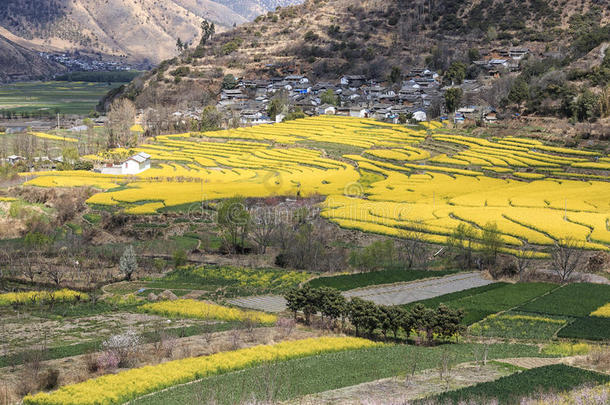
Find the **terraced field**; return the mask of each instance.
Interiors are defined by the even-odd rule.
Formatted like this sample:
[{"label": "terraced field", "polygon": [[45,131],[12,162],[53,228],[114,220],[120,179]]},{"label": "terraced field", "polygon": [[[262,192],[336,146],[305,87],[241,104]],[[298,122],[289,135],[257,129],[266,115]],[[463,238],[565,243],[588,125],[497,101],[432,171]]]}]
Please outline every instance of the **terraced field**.
[{"label": "terraced field", "polygon": [[[143,151],[152,155],[154,167],[136,176],[123,177],[84,172],[42,172],[28,184],[45,187],[90,185],[105,191],[91,197],[88,203],[118,208],[134,214],[150,214],[168,208],[239,195],[249,197],[323,195],[322,215],[342,227],[393,236],[417,237],[429,242],[442,244],[460,223],[480,228],[493,221],[497,224],[504,244],[503,251],[511,252],[525,244],[540,250],[568,237],[576,238],[586,249],[607,250],[610,245],[610,176],[609,157],[594,151],[557,147],[538,140],[512,137],[484,139],[451,134],[438,123],[432,123],[427,127],[410,128],[363,119],[325,116],[298,120],[280,124],[202,133],[193,133],[159,136],[154,141],[130,151],[117,149],[111,153],[122,154]],[[87,156],[100,161],[105,156]]]}]

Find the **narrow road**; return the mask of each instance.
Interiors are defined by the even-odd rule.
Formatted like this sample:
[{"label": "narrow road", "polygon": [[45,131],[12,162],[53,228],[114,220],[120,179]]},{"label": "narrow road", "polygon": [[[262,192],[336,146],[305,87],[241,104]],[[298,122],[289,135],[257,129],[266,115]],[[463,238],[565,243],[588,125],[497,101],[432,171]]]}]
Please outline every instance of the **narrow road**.
[{"label": "narrow road", "polygon": [[[470,272],[451,275],[440,278],[404,283],[398,283],[390,285],[374,286],[343,292],[346,298],[357,297],[368,300],[380,305],[401,305],[450,293],[491,284],[493,281],[484,279],[479,272]],[[283,297],[275,295],[266,295],[237,298],[229,300],[232,305],[269,312],[281,312],[286,309],[286,303]]]}]

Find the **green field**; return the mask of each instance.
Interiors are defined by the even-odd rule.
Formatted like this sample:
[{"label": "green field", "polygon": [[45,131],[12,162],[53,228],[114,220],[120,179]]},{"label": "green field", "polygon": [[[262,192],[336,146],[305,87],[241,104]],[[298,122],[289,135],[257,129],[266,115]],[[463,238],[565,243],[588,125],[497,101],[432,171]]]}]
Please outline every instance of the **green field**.
[{"label": "green field", "polygon": [[481,320],[490,315],[501,311],[505,311],[516,307],[545,294],[558,287],[556,285],[545,283],[528,283],[510,284],[496,283],[490,285],[453,293],[406,305],[405,307],[409,308],[418,303],[423,304],[428,307],[435,308],[441,303],[456,309],[462,309],[466,312],[463,321],[464,325],[470,325]]},{"label": "green field", "polygon": [[593,385],[606,383],[610,381],[610,376],[569,366],[559,364],[535,368],[500,378],[494,381],[479,384],[469,387],[447,392],[431,398],[427,398],[416,403],[424,404],[430,402],[442,404],[475,403],[490,403],[495,399],[500,404],[519,404],[522,397],[537,396],[545,393],[566,391],[587,384]]},{"label": "green field", "polygon": [[[437,367],[444,350],[448,351],[457,363],[473,360],[473,352],[483,345],[473,344],[456,344],[443,347],[426,347],[407,345],[389,345],[377,348],[351,350],[274,363],[204,379],[199,382],[176,387],[133,401],[136,404],[196,404],[205,403],[232,404],[255,400],[272,402],[292,399],[302,396],[399,375],[405,375],[413,369],[422,370]],[[517,344],[490,344],[489,349],[489,359],[516,357],[540,357],[537,347]]]},{"label": "green field", "polygon": [[583,317],[587,316],[593,311],[607,303],[610,299],[610,285],[581,283],[577,283],[564,286],[519,308],[520,311],[539,313],[562,316],[579,317]]},{"label": "green field", "polygon": [[328,277],[321,277],[311,280],[308,284],[312,287],[331,287],[343,291],[374,285],[385,284],[389,284],[399,282],[405,282],[435,277],[441,277],[458,272],[450,270],[446,271],[404,270],[406,269],[388,269],[390,270],[371,271],[371,272],[343,275]]},{"label": "green field", "polygon": [[9,111],[16,114],[43,115],[60,113],[85,115],[95,108],[100,99],[110,90],[120,86],[120,83],[66,82],[53,81],[55,82],[28,82],[7,84],[0,86],[0,115]]}]

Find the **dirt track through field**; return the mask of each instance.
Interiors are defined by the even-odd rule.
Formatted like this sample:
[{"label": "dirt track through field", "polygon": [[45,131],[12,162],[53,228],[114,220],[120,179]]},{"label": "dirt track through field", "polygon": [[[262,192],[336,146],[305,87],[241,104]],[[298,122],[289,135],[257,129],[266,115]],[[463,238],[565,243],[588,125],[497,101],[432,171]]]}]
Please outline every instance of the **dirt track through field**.
[{"label": "dirt track through field", "polygon": [[[440,278],[405,283],[368,287],[344,292],[343,295],[348,298],[357,297],[368,300],[380,305],[400,305],[435,297],[446,294],[490,284],[494,281],[484,279],[480,272],[470,272],[451,275]],[[275,295],[267,295],[263,296],[257,296],[237,298],[229,300],[232,305],[269,312],[283,312],[286,308],[286,303],[283,297]]]}]

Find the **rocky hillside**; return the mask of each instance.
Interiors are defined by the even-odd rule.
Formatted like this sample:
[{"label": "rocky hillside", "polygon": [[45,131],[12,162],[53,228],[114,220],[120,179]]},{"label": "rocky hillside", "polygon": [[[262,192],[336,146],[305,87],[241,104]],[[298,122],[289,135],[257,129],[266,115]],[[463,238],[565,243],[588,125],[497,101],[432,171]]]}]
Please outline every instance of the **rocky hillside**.
[{"label": "rocky hillside", "polygon": [[0,32],[14,42],[26,48],[42,51],[78,50],[82,52],[125,57],[132,61],[149,61],[153,63],[172,57],[177,53],[176,44],[178,37],[184,42],[196,41],[200,33],[199,28],[202,18],[215,22],[218,32],[243,23],[255,16],[290,0],[102,0],[3,0],[0,10]]},{"label": "rocky hillside", "polygon": [[258,17],[254,21],[215,36],[202,48],[192,49],[181,57],[168,61],[130,86],[124,94],[141,101],[142,107],[157,94],[163,94],[168,103],[183,102],[193,90],[199,94],[207,87],[214,93],[224,75],[230,73],[240,77],[257,78],[303,72],[317,79],[334,79],[343,74],[363,74],[372,78],[385,79],[393,67],[425,66],[442,71],[453,61],[469,62],[468,51],[499,48],[528,47],[533,55],[554,54],[568,61],[578,59],[603,42],[609,36],[610,0],[564,0],[560,2],[548,2],[540,0],[382,0],[308,0],[304,4],[282,8]]},{"label": "rocky hillside", "polygon": [[21,46],[0,35],[0,70],[0,82],[10,81],[24,79],[40,78],[40,79],[49,77],[49,75],[62,72],[65,68],[61,65],[52,62],[42,57],[37,53]]}]

